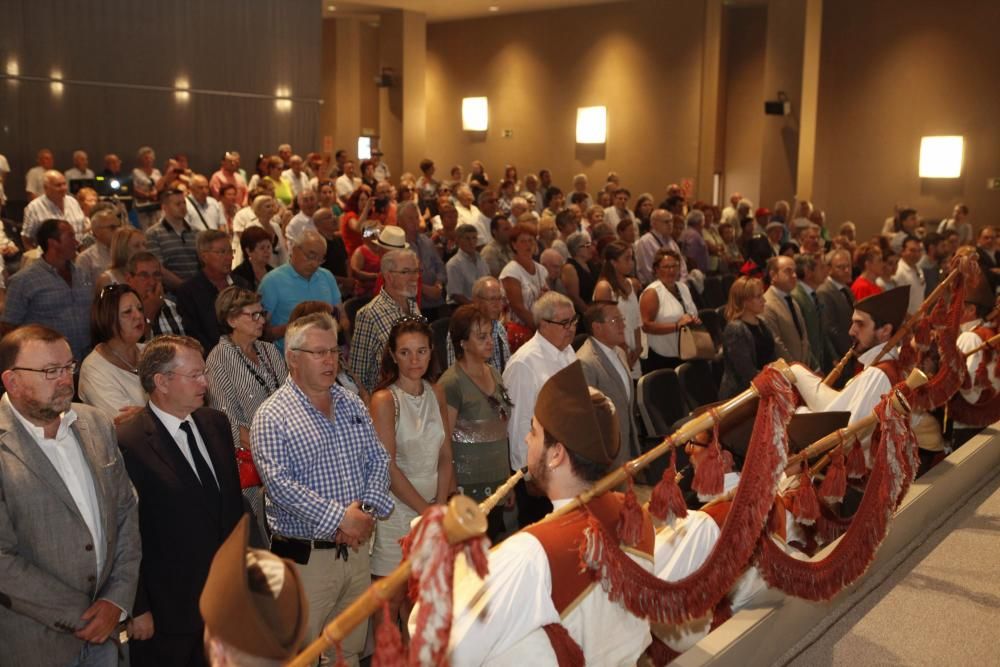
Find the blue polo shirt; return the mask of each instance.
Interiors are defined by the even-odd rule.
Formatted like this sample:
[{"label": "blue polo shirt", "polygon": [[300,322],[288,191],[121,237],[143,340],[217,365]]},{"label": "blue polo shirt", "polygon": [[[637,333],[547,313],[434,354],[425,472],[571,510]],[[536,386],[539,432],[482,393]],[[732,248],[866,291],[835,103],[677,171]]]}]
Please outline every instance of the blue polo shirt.
[{"label": "blue polo shirt", "polygon": [[[341,294],[335,278],[329,270],[320,267],[308,280],[296,272],[291,264],[285,264],[268,272],[261,281],[258,290],[261,295],[263,308],[269,312],[269,323],[272,327],[286,324],[293,309],[301,302],[312,300],[322,301],[335,306],[341,304]],[[283,339],[274,342],[283,352]]]}]

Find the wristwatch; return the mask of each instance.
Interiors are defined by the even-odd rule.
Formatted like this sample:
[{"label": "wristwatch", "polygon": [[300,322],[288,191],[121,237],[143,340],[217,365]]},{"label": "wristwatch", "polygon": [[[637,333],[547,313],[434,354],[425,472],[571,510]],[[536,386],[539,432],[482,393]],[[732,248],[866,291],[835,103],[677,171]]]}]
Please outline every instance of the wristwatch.
[{"label": "wristwatch", "polygon": [[372,505],[363,501],[360,506],[361,510],[376,519],[376,508]]}]

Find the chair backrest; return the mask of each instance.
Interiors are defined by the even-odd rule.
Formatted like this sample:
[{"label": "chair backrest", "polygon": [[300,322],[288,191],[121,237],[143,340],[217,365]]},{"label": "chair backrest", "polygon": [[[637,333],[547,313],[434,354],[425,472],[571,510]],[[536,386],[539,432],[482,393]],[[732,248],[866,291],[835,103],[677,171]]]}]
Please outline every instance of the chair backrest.
[{"label": "chair backrest", "polygon": [[736,277],[734,274],[726,274],[722,276],[721,281],[724,298],[728,300],[729,293],[733,284],[735,283]]},{"label": "chair backrest", "polygon": [[722,343],[722,334],[724,327],[724,320],[719,314],[717,309],[710,308],[699,310],[698,315],[711,337],[717,349]]},{"label": "chair backrest", "polygon": [[343,302],[343,308],[352,328],[352,330],[359,310],[370,302],[373,297],[361,296],[357,296],[348,299]]},{"label": "chair backrest", "polygon": [[572,349],[575,351],[579,351],[588,338],[588,334],[585,333],[575,334],[572,344]]},{"label": "chair backrest", "polygon": [[685,409],[677,376],[673,369],[659,369],[643,375],[638,382],[636,398],[646,435],[650,437],[664,437],[672,433],[672,425],[687,413]]},{"label": "chair backrest", "polygon": [[693,360],[684,363],[677,367],[676,371],[680,389],[685,402],[687,411],[692,411],[698,407],[714,402],[718,400],[718,390],[714,380],[710,363],[706,360]]},{"label": "chair backrest", "polygon": [[728,296],[723,290],[721,277],[717,276],[707,276],[704,282],[704,289],[701,296],[704,308],[716,308],[721,305],[725,304]]},{"label": "chair backrest", "polygon": [[433,355],[439,372],[443,373],[448,368],[447,359],[447,339],[449,331],[450,317],[444,317],[431,322],[430,327],[432,334],[432,340],[434,347]]}]

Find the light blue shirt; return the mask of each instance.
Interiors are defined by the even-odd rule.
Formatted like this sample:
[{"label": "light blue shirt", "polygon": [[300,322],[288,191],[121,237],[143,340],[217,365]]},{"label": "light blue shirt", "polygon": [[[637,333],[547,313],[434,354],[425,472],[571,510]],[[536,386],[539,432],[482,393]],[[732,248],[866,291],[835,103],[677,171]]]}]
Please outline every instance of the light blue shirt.
[{"label": "light blue shirt", "polygon": [[[300,275],[291,264],[285,264],[267,273],[261,281],[258,290],[262,297],[261,304],[269,313],[269,322],[271,326],[279,326],[287,323],[293,309],[301,302],[311,300],[323,301],[333,306],[341,304],[341,294],[333,274],[328,270],[321,267],[308,279]],[[284,352],[283,339],[274,343]]]}]

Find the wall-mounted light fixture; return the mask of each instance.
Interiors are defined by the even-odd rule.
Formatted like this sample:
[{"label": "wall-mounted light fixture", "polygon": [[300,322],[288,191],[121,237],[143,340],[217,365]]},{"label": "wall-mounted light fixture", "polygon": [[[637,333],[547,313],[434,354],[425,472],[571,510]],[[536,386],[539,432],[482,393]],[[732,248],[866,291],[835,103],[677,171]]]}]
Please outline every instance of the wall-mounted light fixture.
[{"label": "wall-mounted light fixture", "polygon": [[18,61],[12,58],[7,61],[5,70],[7,75],[12,77],[16,77],[20,74]]},{"label": "wall-mounted light fixture", "polygon": [[919,178],[958,178],[961,174],[964,149],[964,138],[960,136],[924,136],[921,140],[919,163]]},{"label": "wall-mounted light fixture", "polygon": [[469,97],[462,100],[462,114],[463,130],[475,132],[483,132],[487,131],[488,125],[488,97]]},{"label": "wall-mounted light fixture", "polygon": [[64,85],[62,81],[62,74],[60,70],[52,70],[50,74],[50,89],[53,95],[60,96],[64,93]]},{"label": "wall-mounted light fixture", "polygon": [[174,96],[176,101],[182,103],[188,102],[190,98],[190,83],[186,76],[181,76],[176,79],[174,84],[175,90]]},{"label": "wall-mounted light fixture", "polygon": [[275,94],[276,98],[275,103],[275,108],[280,112],[287,112],[291,110],[292,106],[291,93],[289,89],[285,87],[277,87]]},{"label": "wall-mounted light fixture", "polygon": [[359,136],[357,142],[357,155],[359,160],[367,160],[371,158],[371,137],[367,136]]},{"label": "wall-mounted light fixture", "polygon": [[607,111],[606,106],[578,107],[576,127],[576,142],[582,144],[606,144],[607,130]]}]

